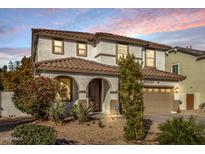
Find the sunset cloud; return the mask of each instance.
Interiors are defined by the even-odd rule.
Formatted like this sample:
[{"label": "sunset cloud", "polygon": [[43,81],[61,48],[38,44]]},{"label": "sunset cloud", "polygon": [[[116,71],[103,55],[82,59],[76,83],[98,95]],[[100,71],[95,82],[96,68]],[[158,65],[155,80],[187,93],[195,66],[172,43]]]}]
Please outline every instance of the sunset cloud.
[{"label": "sunset cloud", "polygon": [[44,9],[38,8],[40,9],[0,9],[0,65],[6,64],[11,60],[21,59],[24,56],[30,55],[31,41],[31,28],[44,28],[74,31],[93,32],[93,33],[101,31],[129,36],[166,44],[174,46],[192,46],[193,48],[205,50],[205,9],[149,9],[140,8],[134,9],[82,9],[78,8],[66,9],[58,8]]},{"label": "sunset cloud", "polygon": [[4,25],[0,25],[0,37],[10,34],[15,33],[19,30],[17,27],[13,27]]},{"label": "sunset cloud", "polygon": [[26,56],[30,56],[31,53],[30,48],[0,48],[0,63],[1,61],[0,66],[1,66],[5,64],[8,64],[9,61],[14,61],[19,60],[23,57]]},{"label": "sunset cloud", "polygon": [[111,17],[107,17],[103,22],[103,24],[99,25],[91,26],[88,30],[93,32],[97,31],[102,31],[109,32],[117,34],[134,36],[137,35],[144,35],[159,32],[173,31],[180,30],[184,30],[190,28],[196,27],[205,26],[205,9],[122,9],[120,10],[121,16],[116,18]]}]

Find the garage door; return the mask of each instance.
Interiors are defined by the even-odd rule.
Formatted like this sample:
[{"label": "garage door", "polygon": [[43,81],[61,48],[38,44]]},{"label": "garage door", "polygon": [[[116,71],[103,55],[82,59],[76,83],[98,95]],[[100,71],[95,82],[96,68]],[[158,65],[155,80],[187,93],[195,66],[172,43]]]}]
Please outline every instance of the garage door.
[{"label": "garage door", "polygon": [[173,91],[172,89],[167,87],[168,88],[162,88],[157,87],[153,88],[144,88],[144,99],[145,113],[170,113],[172,109],[173,101]]}]

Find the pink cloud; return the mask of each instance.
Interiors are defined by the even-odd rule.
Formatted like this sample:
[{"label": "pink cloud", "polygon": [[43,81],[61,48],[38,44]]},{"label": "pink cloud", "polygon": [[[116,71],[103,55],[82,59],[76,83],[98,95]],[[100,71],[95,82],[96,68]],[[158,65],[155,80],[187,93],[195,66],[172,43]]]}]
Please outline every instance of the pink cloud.
[{"label": "pink cloud", "polygon": [[49,9],[45,9],[38,14],[40,16],[48,16],[52,15],[56,13],[59,13],[65,10],[66,9],[60,8],[47,8]]},{"label": "pink cloud", "polygon": [[30,48],[0,48],[0,59],[1,63],[7,64],[9,61],[13,61],[20,60],[22,57],[27,56],[27,57],[31,55],[31,53]]},{"label": "pink cloud", "polygon": [[11,34],[15,33],[19,31],[19,27],[15,27],[1,26],[0,24],[0,36],[10,35]]},{"label": "pink cloud", "polygon": [[173,31],[180,30],[184,30],[190,28],[196,27],[205,26],[205,9],[121,9],[120,12],[121,16],[116,18],[110,17],[106,18],[101,25],[96,25],[89,28],[89,31],[94,32],[98,31],[111,32],[116,34],[127,35],[133,36],[137,34],[149,34],[159,32]]}]

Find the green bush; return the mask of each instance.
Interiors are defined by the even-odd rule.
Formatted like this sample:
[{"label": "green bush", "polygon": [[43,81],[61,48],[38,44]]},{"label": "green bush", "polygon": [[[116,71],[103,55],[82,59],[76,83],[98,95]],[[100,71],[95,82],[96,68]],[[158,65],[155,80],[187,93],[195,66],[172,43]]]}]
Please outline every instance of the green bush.
[{"label": "green bush", "polygon": [[144,118],[144,112],[143,91],[143,75],[141,70],[141,66],[137,61],[136,63],[136,58],[132,55],[128,54],[126,58],[120,58],[118,70],[120,83],[119,86],[119,91],[120,101],[122,109],[121,109],[123,113],[126,120],[124,128],[124,135],[126,139],[131,140],[140,140],[144,138],[145,137]]},{"label": "green bush", "polygon": [[159,128],[161,132],[159,136],[159,144],[181,145],[192,145],[205,144],[205,133],[204,128],[205,130],[205,125],[201,123],[196,122],[196,120],[192,117],[191,117],[187,120],[186,120],[182,117],[178,118],[173,118],[172,120],[168,120],[168,121],[162,124],[160,124]]},{"label": "green bush", "polygon": [[74,118],[79,120],[79,122],[85,122],[89,120],[89,113],[93,112],[94,110],[94,109],[93,105],[89,104],[85,103],[87,102],[80,101],[76,104],[75,104],[72,110],[72,114],[74,117]]},{"label": "green bush", "polygon": [[64,120],[65,116],[64,114],[65,110],[65,102],[56,102],[53,104],[52,105],[49,110],[49,115],[51,119],[55,122],[60,122]]},{"label": "green bush", "polygon": [[53,128],[49,127],[40,125],[28,124],[26,125],[20,125],[16,127],[15,128],[12,134],[12,143],[18,145],[47,145],[54,144],[56,139],[57,135],[56,131]]},{"label": "green bush", "polygon": [[38,77],[21,83],[20,83],[14,92],[13,101],[16,107],[23,112],[29,114],[33,115],[35,118],[40,119],[45,119],[45,121],[48,117],[48,111],[53,102],[55,102],[56,94],[60,92],[60,83],[52,79],[43,77]]}]

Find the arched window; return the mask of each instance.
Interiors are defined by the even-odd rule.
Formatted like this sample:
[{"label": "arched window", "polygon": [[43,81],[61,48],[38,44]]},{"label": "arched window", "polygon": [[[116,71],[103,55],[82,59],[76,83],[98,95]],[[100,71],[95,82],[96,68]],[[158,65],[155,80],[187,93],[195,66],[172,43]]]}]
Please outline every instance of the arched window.
[{"label": "arched window", "polygon": [[55,78],[60,82],[61,86],[61,93],[59,94],[60,96],[61,101],[72,101],[72,79],[68,77],[57,77],[59,78]]}]

